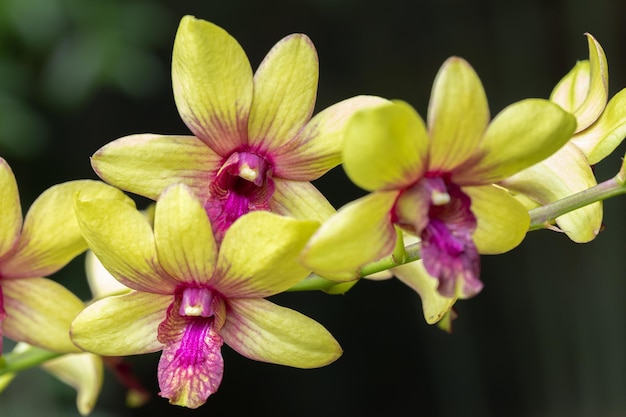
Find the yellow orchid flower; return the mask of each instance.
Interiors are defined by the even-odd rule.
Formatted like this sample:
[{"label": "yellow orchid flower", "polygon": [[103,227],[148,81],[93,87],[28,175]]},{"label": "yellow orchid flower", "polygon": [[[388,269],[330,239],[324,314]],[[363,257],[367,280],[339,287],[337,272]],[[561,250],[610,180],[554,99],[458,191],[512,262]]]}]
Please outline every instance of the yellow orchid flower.
[{"label": "yellow orchid flower", "polygon": [[74,320],[71,330],[73,342],[85,350],[107,356],[123,356],[163,350],[157,371],[161,394],[175,404],[196,409],[220,386],[223,370],[221,347],[224,342],[244,356],[256,360],[303,368],[319,367],[331,363],[341,355],[341,348],[327,330],[315,321],[297,312],[274,304],[264,298],[286,290],[307,276],[309,271],[299,264],[297,257],[309,237],[320,224],[316,221],[298,220],[263,211],[246,214],[233,223],[218,246],[203,206],[187,186],[176,184],[167,188],[156,203],[154,230],[145,216],[131,207],[114,200],[76,200],[76,210],[80,226],[90,247],[112,275],[134,291],[98,300],[89,306]]},{"label": "yellow orchid flower", "polygon": [[471,66],[461,58],[453,57],[445,62],[436,77],[429,105],[427,125],[407,103],[396,102],[358,111],[348,123],[343,152],[345,171],[354,183],[372,193],[343,207],[316,232],[303,251],[302,262],[320,275],[335,280],[356,280],[361,266],[390,254],[398,237],[394,227],[398,226],[421,238],[421,256],[426,273],[438,280],[438,292],[445,297],[467,298],[481,291],[479,253],[502,253],[518,245],[525,236],[530,219],[525,208],[507,192],[494,184],[544,159],[560,148],[571,136],[576,126],[574,117],[555,104],[543,99],[527,99],[507,107],[489,123],[489,110],[482,84]]},{"label": "yellow orchid flower", "polygon": [[254,75],[247,57],[239,43],[223,29],[209,22],[186,16],[181,20],[174,44],[172,67],[172,77],[174,96],[180,116],[194,136],[169,136],[150,134],[131,135],[114,141],[97,151],[92,158],[93,168],[102,179],[122,189],[156,200],[168,184],[183,183],[192,188],[204,205],[219,241],[230,224],[241,215],[253,210],[267,210],[300,218],[323,220],[335,210],[310,182],[340,163],[343,126],[354,110],[382,102],[382,98],[367,96],[353,97],[329,107],[312,118],[318,82],[318,61],[316,51],[310,39],[302,34],[293,34],[282,39],[269,52]]},{"label": "yellow orchid flower", "polygon": [[[590,165],[594,165],[610,154],[621,142],[626,135],[626,89],[619,92],[606,104],[609,95],[607,58],[599,42],[591,34],[586,34],[589,48],[589,59],[577,62],[570,72],[556,85],[550,96],[551,100],[576,117],[577,127],[573,137],[560,150],[543,161],[505,180],[500,184],[515,193],[528,209],[552,202],[597,185],[597,181]],[[558,230],[562,231],[572,240],[579,243],[589,242],[597,236],[602,226],[602,202],[599,201],[555,218]]]},{"label": "yellow orchid flower", "polygon": [[87,245],[82,236],[73,211],[74,194],[81,193],[86,197],[90,196],[130,201],[121,191],[99,181],[87,180],[71,181],[53,186],[40,195],[23,219],[16,180],[9,166],[4,159],[0,158],[0,245],[0,335],[16,341],[21,341],[55,352],[77,352],[81,351],[71,342],[68,332],[71,322],[84,307],[82,301],[63,286],[45,277],[58,271],[75,257],[87,249]]}]

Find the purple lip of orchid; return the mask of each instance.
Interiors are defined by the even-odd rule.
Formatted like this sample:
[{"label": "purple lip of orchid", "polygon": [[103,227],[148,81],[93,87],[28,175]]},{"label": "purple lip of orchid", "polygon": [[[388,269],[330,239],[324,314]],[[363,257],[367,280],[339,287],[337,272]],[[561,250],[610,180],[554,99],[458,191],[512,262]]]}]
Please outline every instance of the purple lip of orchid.
[{"label": "purple lip of orchid", "polygon": [[[480,271],[479,255],[472,236],[477,226],[477,220],[471,209],[471,200],[458,185],[450,181],[447,175],[428,175],[406,190],[416,191],[424,197],[422,203],[428,206],[416,210],[415,215],[419,211],[427,212],[426,222],[418,216],[396,210],[394,216],[397,223],[420,237],[422,241],[422,257],[425,268],[430,275],[439,279],[439,292],[444,296],[455,297],[457,283],[463,283],[465,293],[476,294],[481,290],[482,284],[478,278]],[[397,199],[402,199],[402,192]]]},{"label": "purple lip of orchid", "polygon": [[221,241],[225,232],[235,220],[248,212],[258,210],[270,210],[269,201],[274,191],[274,183],[272,179],[273,168],[270,162],[265,158],[253,152],[240,151],[232,153],[222,165],[210,187],[213,198],[209,199],[205,204],[205,208],[211,220],[216,240]]}]

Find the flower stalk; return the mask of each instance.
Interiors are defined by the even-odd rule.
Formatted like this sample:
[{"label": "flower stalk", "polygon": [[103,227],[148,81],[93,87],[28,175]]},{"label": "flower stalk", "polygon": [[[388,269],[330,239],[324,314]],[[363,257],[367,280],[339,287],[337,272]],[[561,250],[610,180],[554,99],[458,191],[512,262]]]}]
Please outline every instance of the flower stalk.
[{"label": "flower stalk", "polygon": [[623,162],[620,172],[616,176],[597,185],[559,200],[531,210],[529,212],[531,219],[529,231],[537,230],[545,228],[550,225],[553,220],[564,214],[590,204],[623,194],[626,194],[626,166]]},{"label": "flower stalk", "polygon": [[[559,216],[590,204],[620,195],[626,194],[626,155],[620,170],[616,176],[597,185],[559,200],[528,211],[531,219],[528,231],[540,230],[546,228]],[[360,278],[421,259],[420,251],[421,247],[419,242],[404,247],[405,256],[397,256],[400,252],[396,249],[392,254],[363,266],[360,271]],[[317,290],[326,291],[337,285],[337,282],[326,279],[316,274],[310,274],[307,278],[290,288],[288,292],[309,291]]]},{"label": "flower stalk", "polygon": [[53,352],[33,346],[24,351],[16,352],[11,352],[4,354],[0,357],[0,376],[21,371],[35,367],[49,360],[53,359],[62,355],[61,353]]}]

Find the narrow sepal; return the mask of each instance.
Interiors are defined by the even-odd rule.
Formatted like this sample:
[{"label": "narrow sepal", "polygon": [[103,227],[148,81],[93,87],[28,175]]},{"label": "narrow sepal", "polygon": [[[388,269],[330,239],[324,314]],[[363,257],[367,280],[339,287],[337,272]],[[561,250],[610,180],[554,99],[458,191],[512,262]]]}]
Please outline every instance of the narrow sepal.
[{"label": "narrow sepal", "polygon": [[217,258],[217,245],[214,238],[210,221],[203,207],[189,188],[181,184],[176,184],[167,188],[159,199],[156,205],[154,232],[159,263],[172,277],[189,284],[199,284],[208,282],[213,274]]},{"label": "narrow sepal", "polygon": [[71,337],[73,342],[84,350],[106,356],[123,356],[148,353],[157,351],[164,348],[157,338],[159,324],[165,319],[168,306],[173,302],[173,296],[152,294],[133,291],[124,295],[106,297],[91,304],[82,311],[73,321],[71,327]]},{"label": "narrow sepal", "polygon": [[184,16],[181,21],[175,39],[172,58],[172,81],[175,100],[182,119],[192,132],[214,151],[222,156],[227,157],[230,152],[247,141],[247,121],[253,94],[253,76],[251,66],[245,53],[237,41],[223,29],[212,23],[189,16]]},{"label": "narrow sepal", "polygon": [[427,122],[431,143],[429,149],[429,168],[444,172],[451,170],[469,158],[480,143],[490,118],[486,95],[479,77],[468,62],[458,57],[452,57],[446,60],[437,74],[433,86],[429,104]]},{"label": "narrow sepal", "polygon": [[316,50],[310,39],[305,34],[293,34],[282,39],[271,49],[260,65],[254,76],[254,95],[248,125],[248,143],[253,147],[268,151],[275,149],[292,139],[310,118],[313,111],[317,92],[318,72],[318,62]]},{"label": "narrow sepal", "polygon": [[101,179],[124,190],[155,200],[167,186],[173,183],[182,183],[190,186],[202,201],[209,197],[209,189],[207,185],[215,175],[221,164],[223,158],[195,136],[173,136],[150,134],[135,134],[117,139],[100,148],[91,158],[91,165]]}]

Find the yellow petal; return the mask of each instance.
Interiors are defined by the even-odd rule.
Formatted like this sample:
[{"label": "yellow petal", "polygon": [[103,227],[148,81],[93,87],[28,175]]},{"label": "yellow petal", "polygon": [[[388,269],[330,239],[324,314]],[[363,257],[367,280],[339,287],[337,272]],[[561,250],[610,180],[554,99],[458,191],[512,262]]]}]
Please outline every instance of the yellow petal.
[{"label": "yellow petal", "polygon": [[262,211],[257,211],[243,215],[228,229],[220,247],[217,270],[211,285],[226,297],[266,297],[286,290],[306,277],[310,271],[303,267],[298,261],[298,256],[308,239],[319,226],[317,221],[298,220]]},{"label": "yellow petal", "polygon": [[318,72],[318,61],[316,51],[311,41],[305,34],[293,34],[282,39],[271,49],[259,67],[254,77],[254,96],[250,113],[248,132],[250,146],[264,150],[274,150],[293,138],[309,119],[313,111],[317,92]]},{"label": "yellow petal", "polygon": [[391,210],[396,199],[398,192],[375,192],[346,205],[326,221],[313,236],[304,249],[301,256],[302,263],[319,275],[325,278],[337,281],[350,281],[360,277],[360,268],[369,263],[391,254],[396,242],[396,232],[391,219]]},{"label": "yellow petal", "polygon": [[441,296],[437,290],[439,280],[429,275],[426,271],[421,260],[413,262],[396,267],[392,269],[393,274],[401,281],[418,293],[421,299],[424,318],[428,324],[433,324],[438,322],[451,309],[457,299]]},{"label": "yellow petal", "polygon": [[557,105],[549,101],[540,99],[526,99],[508,106],[497,115],[489,126],[480,147],[477,151],[477,156],[481,156],[477,163],[460,168],[454,171],[452,180],[457,184],[466,185],[486,184],[498,182],[550,156],[564,145],[571,137],[576,125],[575,118]]},{"label": "yellow petal", "polygon": [[274,167],[274,177],[284,178],[293,180],[310,181],[318,178],[342,162],[341,154],[344,142],[344,136],[346,123],[355,112],[361,109],[375,106],[388,102],[382,98],[374,96],[357,96],[342,101],[327,108],[314,116],[297,136],[279,148],[272,151],[272,157],[275,162]]},{"label": "yellow petal", "polygon": [[22,233],[14,254],[3,263],[2,270],[3,275],[9,277],[25,277],[46,276],[57,271],[79,254],[87,249],[87,244],[83,238],[74,213],[73,207],[75,195],[79,193],[86,198],[104,198],[117,200],[122,204],[129,205],[134,203],[119,190],[100,181],[86,180],[78,180],[55,185],[46,190],[35,200],[25,217]]},{"label": "yellow petal", "polygon": [[[559,151],[545,160],[513,176],[502,182],[503,186],[515,192],[520,193],[533,200],[542,204],[553,202],[596,185],[595,177],[584,155],[574,144],[569,143]],[[557,224],[572,240],[581,243],[593,240],[599,232],[602,222],[602,203],[598,202],[573,211],[557,218]]]},{"label": "yellow petal", "polygon": [[70,325],[75,316],[82,310],[84,306],[81,300],[63,286],[51,280],[44,278],[28,278],[24,279],[2,279],[2,288],[7,316],[3,323],[4,335],[16,341],[22,341],[52,351],[66,353],[80,351],[70,340],[69,333]]},{"label": "yellow petal", "polygon": [[194,196],[189,188],[181,184],[176,184],[167,188],[159,199],[156,205],[154,232],[159,262],[164,269],[173,277],[183,282],[191,284],[198,283],[205,283],[212,277],[217,257],[217,245],[214,239],[210,221],[202,205]]},{"label": "yellow petal", "polygon": [[626,89],[623,89],[611,98],[600,118],[592,125],[587,129],[575,135],[572,140],[583,152],[586,156],[589,164],[593,165],[599,162],[612,153],[622,142],[626,134]]},{"label": "yellow petal", "polygon": [[152,229],[146,216],[127,204],[115,200],[95,199],[86,200],[77,199],[75,209],[79,224],[85,239],[98,258],[112,275],[126,286],[139,290],[161,294],[172,294],[179,283],[162,270],[157,260],[157,254]]},{"label": "yellow petal", "polygon": [[578,62],[574,67],[555,87],[549,99],[558,104],[577,118],[576,132],[580,132],[589,126],[603,113],[608,97],[608,66],[605,54],[601,46],[593,36],[586,33],[589,49],[589,60]]},{"label": "yellow petal", "polygon": [[138,134],[124,137],[111,142],[98,150],[91,158],[92,167],[99,177],[107,182],[127,191],[155,200],[167,186],[173,183],[183,183],[194,189],[199,198],[203,200],[209,197],[209,182],[221,166],[222,158],[196,137],[190,136],[169,136],[149,134]]},{"label": "yellow petal", "polygon": [[73,341],[84,350],[106,356],[123,356],[148,353],[161,350],[163,345],[157,340],[158,326],[165,319],[167,309],[173,300],[173,296],[156,295],[142,292],[133,291],[127,294],[103,298],[90,305],[79,314],[71,324],[71,336]]},{"label": "yellow petal", "polygon": [[247,131],[247,121],[253,93],[253,78],[251,66],[245,53],[237,41],[223,29],[209,22],[185,15],[181,20],[175,39],[172,60],[172,81],[175,100],[182,119],[192,132],[214,151],[222,156],[227,157],[235,148],[246,143]]},{"label": "yellow petal", "polygon": [[344,168],[347,174],[354,183],[367,190],[386,190],[403,188],[415,182],[424,173],[428,144],[428,138],[424,122],[414,109],[404,102],[393,102],[357,111],[347,124],[343,150]]},{"label": "yellow petal", "polygon": [[67,354],[57,358],[48,361],[42,364],[42,368],[53,375],[60,380],[77,390],[77,397],[76,401],[77,407],[81,415],[85,416],[91,413],[96,403],[102,387],[103,373],[103,367],[102,358],[96,355],[89,353],[77,353],[73,354]]},{"label": "yellow petal", "polygon": [[481,81],[472,67],[463,58],[453,57],[444,62],[435,79],[428,109],[428,126],[431,142],[429,150],[430,159],[429,166],[430,170],[449,171],[465,161],[471,156],[481,140],[489,121],[489,110],[486,96]]},{"label": "yellow petal", "polygon": [[462,189],[471,199],[471,210],[477,219],[477,228],[473,235],[473,239],[480,254],[497,254],[506,252],[519,245],[526,235],[530,220],[528,213],[524,206],[514,198],[505,190],[496,186],[488,185],[476,187],[466,187]]},{"label": "yellow petal", "polygon": [[301,368],[315,368],[327,365],[333,362],[341,356],[342,350],[335,338],[321,324],[306,316],[293,310],[279,306],[263,299],[246,299],[244,300],[230,300],[229,305],[230,310],[221,333],[226,344],[244,356],[254,360]]},{"label": "yellow petal", "polygon": [[274,184],[275,188],[269,204],[272,212],[279,214],[293,217],[303,220],[315,220],[321,223],[327,219],[336,212],[333,207],[324,196],[313,184],[303,181],[292,181],[279,179],[275,179]]},{"label": "yellow petal", "polygon": [[22,226],[22,214],[19,195],[16,181],[11,169],[4,159],[0,158],[0,214],[0,252],[0,260],[17,242]]}]

